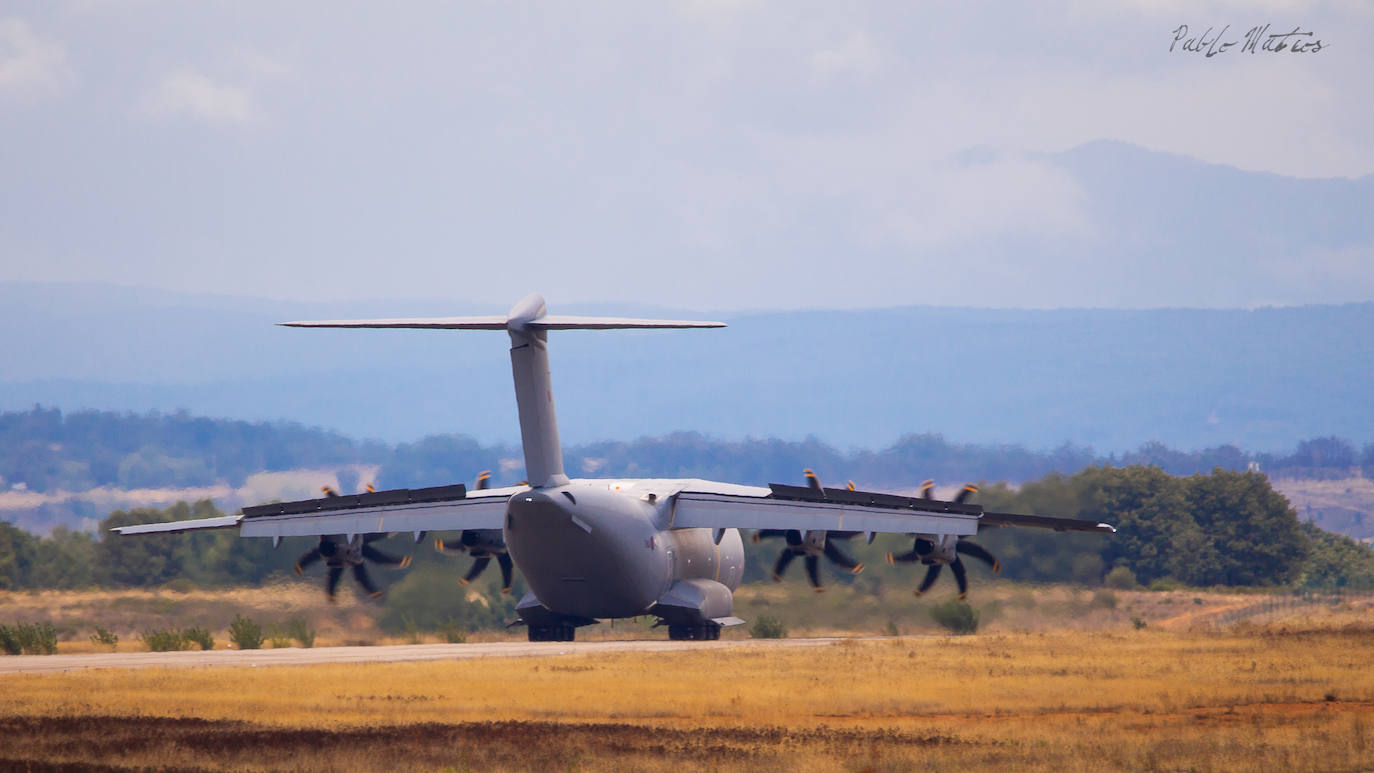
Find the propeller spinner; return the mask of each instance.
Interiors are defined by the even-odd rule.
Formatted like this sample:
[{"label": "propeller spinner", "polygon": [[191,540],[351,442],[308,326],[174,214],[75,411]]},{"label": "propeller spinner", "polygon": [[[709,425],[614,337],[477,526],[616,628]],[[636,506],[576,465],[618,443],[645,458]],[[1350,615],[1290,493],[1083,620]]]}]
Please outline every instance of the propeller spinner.
[{"label": "propeller spinner", "polygon": [[[468,571],[459,581],[463,584],[469,584],[484,572],[494,557],[497,561],[502,577],[502,594],[510,594],[513,578],[513,563],[507,551],[501,531],[493,529],[467,530],[460,533],[459,538],[454,540],[435,539],[435,549],[440,552],[467,553],[475,559]],[[490,471],[482,471],[477,478],[474,490],[484,490],[490,487]]]},{"label": "propeller spinner", "polygon": [[[370,543],[387,538],[386,534],[374,533],[349,537],[342,535],[321,535],[319,544],[299,557],[293,570],[299,575],[303,575],[305,568],[323,559],[328,568],[325,587],[327,597],[330,603],[336,603],[338,585],[346,569],[350,570],[354,579],[368,594],[370,598],[380,598],[384,593],[374,583],[366,566],[366,562],[400,568],[408,567],[411,560],[410,556],[397,557],[373,547]],[[337,492],[328,485],[321,488],[326,497],[338,497]],[[376,490],[369,482],[366,487],[369,492]]]},{"label": "propeller spinner", "polygon": [[[960,555],[966,555],[986,563],[995,574],[1000,573],[1000,562],[985,548],[960,536],[951,543],[942,541],[938,543],[928,537],[916,536],[912,550],[901,554],[886,554],[889,564],[919,562],[928,566],[927,573],[913,594],[920,596],[932,587],[945,565],[949,566],[955,578],[961,601],[967,597],[968,589],[967,572]],[[953,502],[962,504],[979,490],[975,484],[966,484],[956,496]],[[933,480],[927,480],[921,486],[921,498],[931,500],[934,486]]]},{"label": "propeller spinner", "polygon": [[[853,536],[843,532],[803,532],[795,530],[762,529],[755,532],[752,538],[756,543],[765,538],[783,537],[786,543],[773,566],[772,575],[774,581],[780,581],[787,568],[797,556],[804,556],[804,564],[809,582],[815,591],[823,593],[824,587],[820,579],[819,560],[822,555],[832,563],[847,570],[852,574],[863,572],[864,564],[856,561],[841,549],[833,540]],[[815,473],[809,468],[803,471],[809,487],[824,496],[824,489]],[[848,489],[854,490],[854,483],[849,480]]]}]

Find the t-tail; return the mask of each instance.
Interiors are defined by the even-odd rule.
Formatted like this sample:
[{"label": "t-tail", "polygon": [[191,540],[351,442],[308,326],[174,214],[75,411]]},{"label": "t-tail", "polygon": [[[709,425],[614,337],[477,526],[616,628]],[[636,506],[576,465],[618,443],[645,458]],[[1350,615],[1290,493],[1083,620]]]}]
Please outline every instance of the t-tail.
[{"label": "t-tail", "polygon": [[725,327],[724,323],[711,321],[692,321],[548,315],[543,297],[535,292],[516,303],[505,317],[497,316],[311,321],[285,322],[281,325],[295,327],[473,330],[507,330],[511,340],[511,363],[520,423],[527,481],[535,488],[563,485],[569,481],[564,469],[554,404],[547,346],[547,333],[551,330],[590,330]]}]

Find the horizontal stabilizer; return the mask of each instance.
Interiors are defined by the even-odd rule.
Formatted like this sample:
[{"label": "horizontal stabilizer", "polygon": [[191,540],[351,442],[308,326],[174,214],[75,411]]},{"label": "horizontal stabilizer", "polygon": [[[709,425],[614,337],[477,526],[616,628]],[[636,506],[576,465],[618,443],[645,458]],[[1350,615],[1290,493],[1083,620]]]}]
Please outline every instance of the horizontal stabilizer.
[{"label": "horizontal stabilizer", "polygon": [[558,330],[584,329],[589,330],[618,329],[674,329],[697,328],[721,328],[726,327],[725,323],[714,321],[698,321],[664,320],[606,317],[592,317],[557,315],[545,315],[527,323],[528,327],[535,329]]},{"label": "horizontal stabilizer", "polygon": [[[495,316],[456,317],[300,321],[278,323],[282,326],[312,328],[431,329],[470,330],[507,330],[509,323],[507,317]],[[537,330],[578,330],[719,328],[726,327],[724,323],[712,321],[663,320],[607,317],[589,317],[558,315],[546,315],[520,323],[522,327]]]},{"label": "horizontal stabilizer", "polygon": [[464,317],[409,318],[306,321],[297,321],[277,323],[282,326],[324,328],[367,328],[390,329],[459,329],[482,330],[507,330],[507,319],[503,316],[469,316]]}]

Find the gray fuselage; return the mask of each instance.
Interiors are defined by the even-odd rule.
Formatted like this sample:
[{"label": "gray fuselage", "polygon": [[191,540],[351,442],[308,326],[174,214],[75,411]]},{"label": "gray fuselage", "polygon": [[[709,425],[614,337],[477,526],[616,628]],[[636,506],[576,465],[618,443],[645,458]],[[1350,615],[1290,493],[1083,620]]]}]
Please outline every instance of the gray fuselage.
[{"label": "gray fuselage", "polygon": [[674,529],[670,527],[672,499],[649,493],[637,496],[615,482],[578,480],[568,484],[524,491],[509,497],[503,533],[508,550],[535,597],[549,611],[562,616],[597,619],[632,617],[647,614],[679,581],[701,581],[733,591],[741,581],[744,562],[743,544],[737,529],[724,530],[718,545],[710,528]]}]

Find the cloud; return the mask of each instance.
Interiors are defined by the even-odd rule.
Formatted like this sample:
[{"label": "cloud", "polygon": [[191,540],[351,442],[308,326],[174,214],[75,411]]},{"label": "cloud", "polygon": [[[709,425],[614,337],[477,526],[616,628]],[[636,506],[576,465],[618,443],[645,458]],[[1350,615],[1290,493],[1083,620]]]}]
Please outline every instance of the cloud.
[{"label": "cloud", "polygon": [[23,20],[0,18],[0,93],[7,92],[28,95],[56,93],[73,78],[63,44],[37,36]]},{"label": "cloud", "polygon": [[186,117],[219,126],[250,126],[263,123],[268,117],[259,96],[262,86],[294,76],[293,68],[281,60],[254,49],[237,48],[220,57],[220,65],[215,76],[190,67],[181,67],[166,74],[158,84],[145,94],[142,106],[147,114],[162,117]]}]

